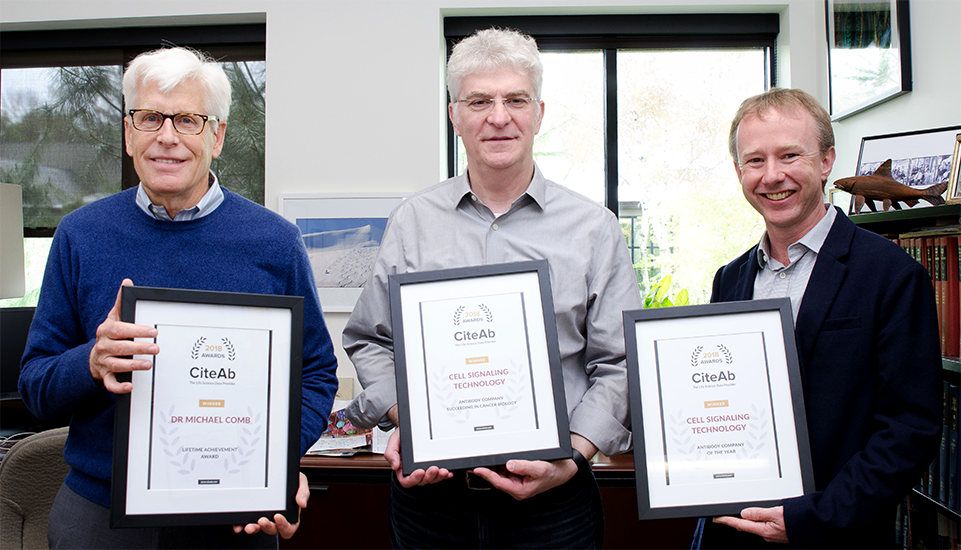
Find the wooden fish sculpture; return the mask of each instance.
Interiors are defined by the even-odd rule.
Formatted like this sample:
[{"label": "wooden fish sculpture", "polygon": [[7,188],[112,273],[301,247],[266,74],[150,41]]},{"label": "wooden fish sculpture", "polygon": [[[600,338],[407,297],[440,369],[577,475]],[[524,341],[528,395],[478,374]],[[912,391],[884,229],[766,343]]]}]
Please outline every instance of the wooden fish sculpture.
[{"label": "wooden fish sculpture", "polygon": [[866,201],[872,213],[876,210],[873,200],[882,201],[883,208],[886,212],[892,206],[898,210],[902,209],[897,201],[903,202],[910,207],[918,204],[919,200],[924,200],[934,205],[941,205],[945,202],[941,195],[946,191],[947,182],[939,183],[923,189],[906,186],[893,179],[891,172],[892,160],[888,159],[871,175],[866,175],[843,178],[834,182],[835,187],[848,192],[855,196],[855,205],[854,212],[858,214]]}]

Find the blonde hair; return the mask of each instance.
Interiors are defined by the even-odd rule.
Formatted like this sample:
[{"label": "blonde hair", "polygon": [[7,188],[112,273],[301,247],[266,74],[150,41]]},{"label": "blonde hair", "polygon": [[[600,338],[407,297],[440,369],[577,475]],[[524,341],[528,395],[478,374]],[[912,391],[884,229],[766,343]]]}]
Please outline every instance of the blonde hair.
[{"label": "blonde hair", "polygon": [[829,115],[817,100],[809,94],[799,89],[773,88],[768,91],[745,100],[740,106],[732,122],[729,135],[729,150],[734,161],[738,162],[737,141],[737,133],[739,125],[745,116],[752,114],[761,120],[766,111],[773,109],[781,113],[788,113],[801,111],[811,114],[815,121],[820,152],[825,153],[836,143]]}]

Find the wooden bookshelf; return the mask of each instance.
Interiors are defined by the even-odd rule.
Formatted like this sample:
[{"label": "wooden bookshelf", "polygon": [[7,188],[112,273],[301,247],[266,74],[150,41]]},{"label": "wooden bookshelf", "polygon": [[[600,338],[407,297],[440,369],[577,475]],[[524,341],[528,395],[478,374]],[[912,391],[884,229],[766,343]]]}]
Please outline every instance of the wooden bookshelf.
[{"label": "wooden bookshelf", "polygon": [[[849,216],[854,223],[863,228],[892,239],[898,238],[904,234],[933,236],[961,229],[961,203],[947,205],[861,214]],[[930,526],[937,523],[939,514],[955,525],[952,530],[955,534],[961,524],[961,510],[949,506],[945,503],[927,494],[922,487],[918,486],[912,490],[910,496],[914,526],[927,523],[928,528],[923,534],[928,540],[921,539],[922,533],[913,539],[909,529],[906,533],[908,541],[902,541],[906,548],[932,544],[932,534]],[[944,379],[954,384],[958,383],[961,376],[961,357],[942,356],[942,367]]]},{"label": "wooden bookshelf", "polygon": [[887,211],[888,212],[866,213],[848,216],[854,223],[873,232],[890,237],[895,237],[902,233],[941,226],[961,224],[961,203],[937,206]]}]

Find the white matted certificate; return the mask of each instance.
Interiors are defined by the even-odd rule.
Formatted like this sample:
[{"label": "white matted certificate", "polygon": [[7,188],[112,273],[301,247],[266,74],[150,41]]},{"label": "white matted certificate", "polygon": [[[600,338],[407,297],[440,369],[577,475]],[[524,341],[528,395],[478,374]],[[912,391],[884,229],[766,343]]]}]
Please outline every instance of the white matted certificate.
[{"label": "white matted certificate", "polygon": [[117,396],[111,507],[111,520],[113,527],[130,527],[248,523],[280,512],[296,522],[297,506],[293,499],[298,484],[303,298],[295,297],[134,287],[122,288],[121,320],[157,328],[157,356],[135,356],[153,361],[151,370],[132,372],[133,392]]},{"label": "white matted certificate", "polygon": [[572,454],[547,264],[545,260],[396,275],[389,276],[404,473],[434,465],[447,468],[463,468],[498,465],[512,458],[546,460],[569,458]]},{"label": "white matted certificate", "polygon": [[776,506],[782,498],[801,495],[813,489],[813,476],[789,299],[776,299],[630,311],[624,311],[636,470],[639,519],[727,515],[737,515],[748,506]]}]

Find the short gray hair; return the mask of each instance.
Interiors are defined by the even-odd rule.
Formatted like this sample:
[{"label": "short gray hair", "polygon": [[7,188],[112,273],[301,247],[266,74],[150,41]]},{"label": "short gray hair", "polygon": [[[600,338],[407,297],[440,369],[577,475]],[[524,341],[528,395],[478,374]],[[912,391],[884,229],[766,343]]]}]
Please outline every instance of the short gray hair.
[{"label": "short gray hair", "polygon": [[532,91],[534,97],[539,99],[543,80],[543,67],[535,40],[519,31],[492,28],[479,31],[455,44],[447,65],[447,77],[446,81],[451,100],[457,100],[463,78],[470,74],[489,73],[501,68],[511,68],[519,73],[528,75],[534,87]]}]

